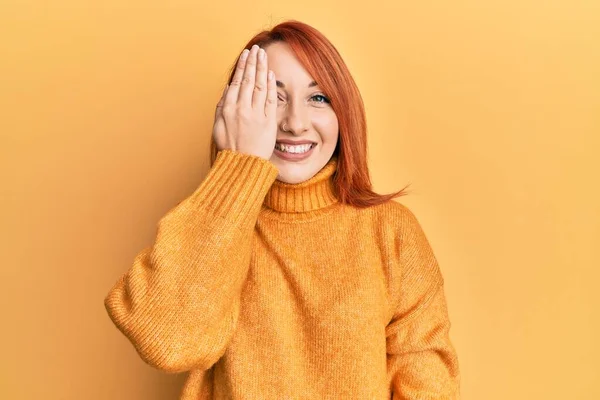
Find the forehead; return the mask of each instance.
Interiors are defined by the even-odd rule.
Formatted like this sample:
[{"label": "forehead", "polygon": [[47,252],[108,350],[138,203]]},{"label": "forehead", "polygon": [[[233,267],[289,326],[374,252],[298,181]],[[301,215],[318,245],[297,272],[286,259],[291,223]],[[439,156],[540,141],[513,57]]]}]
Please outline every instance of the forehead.
[{"label": "forehead", "polygon": [[296,57],[289,45],[283,42],[276,42],[268,45],[264,48],[267,54],[268,68],[274,71],[276,80],[283,82],[287,87],[307,88],[309,83],[313,81],[313,78],[299,61]]}]

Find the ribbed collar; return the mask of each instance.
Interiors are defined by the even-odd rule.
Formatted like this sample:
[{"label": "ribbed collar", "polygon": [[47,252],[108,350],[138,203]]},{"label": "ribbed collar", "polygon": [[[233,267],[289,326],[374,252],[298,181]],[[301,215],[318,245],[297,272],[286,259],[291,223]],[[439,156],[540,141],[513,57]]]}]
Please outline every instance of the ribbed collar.
[{"label": "ribbed collar", "polygon": [[338,202],[334,189],[332,177],[337,167],[337,156],[333,156],[326,165],[310,179],[296,184],[291,184],[276,180],[271,187],[266,196],[264,202],[264,206],[275,211],[285,213],[298,213],[314,211],[327,207]]}]

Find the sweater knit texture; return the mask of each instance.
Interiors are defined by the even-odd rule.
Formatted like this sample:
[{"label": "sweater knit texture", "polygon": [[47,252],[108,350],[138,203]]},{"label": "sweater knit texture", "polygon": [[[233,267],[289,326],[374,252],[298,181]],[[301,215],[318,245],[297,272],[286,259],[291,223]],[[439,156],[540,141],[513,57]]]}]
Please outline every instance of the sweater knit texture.
[{"label": "sweater knit texture", "polygon": [[278,169],[268,160],[232,150],[221,150],[204,180],[191,195],[169,210],[158,222],[155,241],[136,255],[132,265],[110,290],[103,302],[111,320],[133,345],[143,362],[168,373],[187,373],[180,400],[265,399],[347,399],[458,400],[460,395],[460,376],[457,354],[449,336],[450,324],[441,270],[417,218],[406,206],[394,201],[362,209],[338,202],[332,182],[338,162],[335,156],[312,178],[293,185],[276,180]]}]

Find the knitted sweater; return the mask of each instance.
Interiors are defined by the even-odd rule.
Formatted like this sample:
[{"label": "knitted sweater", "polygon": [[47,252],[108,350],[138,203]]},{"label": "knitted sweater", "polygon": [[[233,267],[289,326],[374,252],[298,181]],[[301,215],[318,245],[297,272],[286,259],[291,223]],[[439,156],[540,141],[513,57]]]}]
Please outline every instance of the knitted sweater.
[{"label": "knitted sweater", "polygon": [[334,156],[312,179],[291,185],[277,180],[278,169],[268,160],[230,150],[221,150],[204,180],[191,195],[179,203],[159,220],[155,242],[138,253],[130,269],[113,286],[103,302],[112,321],[131,342],[142,359],[151,366],[170,373],[188,372],[180,399],[370,399],[459,400],[460,376],[457,355],[449,337],[450,324],[440,268],[415,215],[405,206],[394,201],[363,209],[344,204],[336,199],[332,178],[338,162]]}]

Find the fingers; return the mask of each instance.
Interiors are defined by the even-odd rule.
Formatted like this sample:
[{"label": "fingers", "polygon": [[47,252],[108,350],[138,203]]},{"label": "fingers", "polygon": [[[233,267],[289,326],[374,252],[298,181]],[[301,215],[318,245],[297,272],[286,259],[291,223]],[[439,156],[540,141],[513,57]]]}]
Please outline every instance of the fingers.
[{"label": "fingers", "polygon": [[238,60],[235,72],[226,95],[225,100],[225,104],[230,104],[234,105],[237,103],[238,95],[244,72],[245,68],[246,61],[248,57],[249,51],[248,49],[244,49]]},{"label": "fingers", "polygon": [[[268,64],[266,52],[257,45],[253,45],[250,50],[244,49],[238,60],[235,72],[229,87],[225,90],[222,101],[218,102],[223,106],[229,104],[265,111],[265,115],[274,115],[276,110],[277,102],[277,95],[274,74],[271,82],[268,77]],[[222,108],[218,104],[216,113],[222,113]]]},{"label": "fingers", "polygon": [[254,89],[253,91],[252,106],[255,109],[263,110],[265,106],[265,102],[267,95],[267,56],[265,50],[261,48],[258,52],[257,68],[256,73]]},{"label": "fingers", "polygon": [[265,115],[269,118],[275,118],[277,109],[277,92],[275,75],[273,71],[269,70],[267,84],[267,95],[265,107]]},{"label": "fingers", "polygon": [[243,76],[238,96],[238,102],[242,107],[246,107],[248,108],[252,107],[252,98],[254,90],[255,84],[255,78],[257,66],[257,57],[259,46],[257,45],[253,45],[248,56],[245,66],[245,70]]}]

